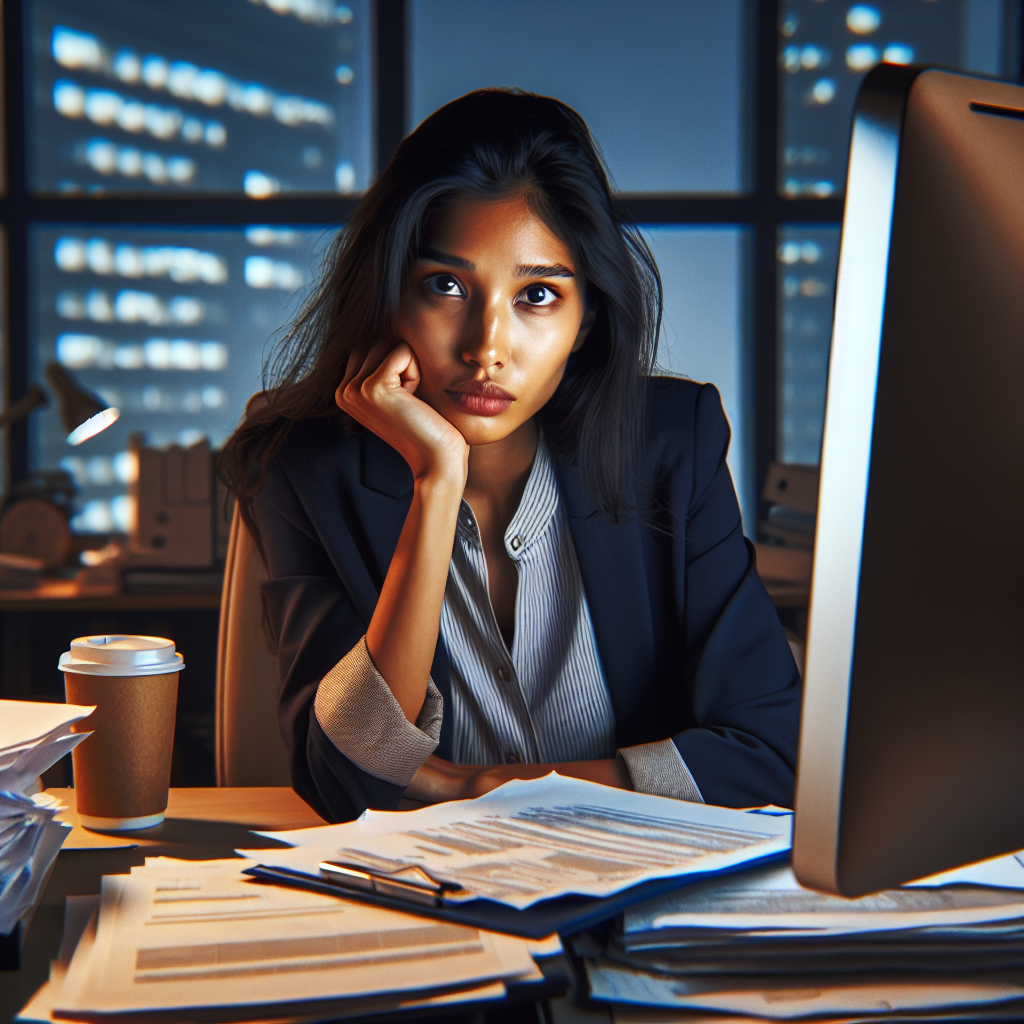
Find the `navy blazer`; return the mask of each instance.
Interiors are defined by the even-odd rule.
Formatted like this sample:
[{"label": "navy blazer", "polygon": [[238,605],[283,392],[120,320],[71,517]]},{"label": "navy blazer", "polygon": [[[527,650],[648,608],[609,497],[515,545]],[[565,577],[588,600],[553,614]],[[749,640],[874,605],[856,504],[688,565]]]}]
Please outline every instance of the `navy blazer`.
[{"label": "navy blazer", "polygon": [[[645,519],[611,523],[586,496],[578,469],[564,458],[553,457],[615,718],[617,747],[672,738],[707,802],[727,806],[792,805],[801,689],[799,675],[772,603],[755,570],[753,550],[744,537],[733,485],[725,462],[730,433],[715,387],[678,379],[654,378],[651,382],[645,433],[654,512]],[[252,509],[266,555],[268,579],[263,588],[268,621],[276,636],[281,675],[280,728],[288,746],[294,789],[328,821],[350,820],[367,808],[395,809],[403,789],[363,772],[333,746],[311,712],[318,682],[365,635],[411,502],[412,474],[400,454],[371,432],[345,433],[334,420],[318,419],[297,423],[272,463]],[[452,757],[451,689],[444,641],[439,637],[431,673],[445,701],[438,756]]]}]

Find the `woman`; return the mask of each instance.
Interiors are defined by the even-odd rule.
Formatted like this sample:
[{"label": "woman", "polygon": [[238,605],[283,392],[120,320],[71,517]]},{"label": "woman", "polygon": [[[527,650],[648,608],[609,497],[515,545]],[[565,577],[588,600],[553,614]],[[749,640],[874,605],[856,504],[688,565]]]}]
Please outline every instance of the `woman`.
[{"label": "woman", "polygon": [[483,89],[441,108],[407,138],[327,255],[325,280],[293,327],[275,369],[275,386],[229,441],[221,462],[269,570],[264,607],[281,666],[280,719],[296,790],[328,820],[349,820],[368,807],[395,809],[403,795],[432,802],[480,794],[510,779],[558,772],[615,786],[733,806],[791,802],[800,692],[798,672],[745,540],[725,457],[730,433],[713,386],[650,376],[660,319],[660,280],[649,248],[615,208],[597,149],[581,117],[558,101],[519,92]]}]

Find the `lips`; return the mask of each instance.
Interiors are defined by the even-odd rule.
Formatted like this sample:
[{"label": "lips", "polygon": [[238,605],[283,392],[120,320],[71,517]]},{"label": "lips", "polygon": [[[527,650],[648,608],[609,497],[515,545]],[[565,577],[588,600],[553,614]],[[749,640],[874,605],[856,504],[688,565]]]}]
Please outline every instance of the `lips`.
[{"label": "lips", "polygon": [[507,410],[515,400],[514,396],[490,380],[483,381],[469,380],[446,390],[446,394],[455,402],[473,415],[495,416]]}]

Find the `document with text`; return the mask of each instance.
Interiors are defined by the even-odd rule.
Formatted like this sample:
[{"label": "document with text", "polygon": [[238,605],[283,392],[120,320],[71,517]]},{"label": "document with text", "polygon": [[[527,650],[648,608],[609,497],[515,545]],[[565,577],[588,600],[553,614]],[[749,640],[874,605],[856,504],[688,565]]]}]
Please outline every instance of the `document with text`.
[{"label": "document with text", "polygon": [[648,796],[551,774],[543,779],[511,782],[477,800],[452,802],[409,812],[371,815],[352,823],[291,833],[262,833],[297,845],[292,849],[239,851],[266,866],[317,876],[322,863],[338,863],[393,877],[414,868],[445,887],[445,902],[455,904],[483,897],[521,910],[543,900],[570,895],[605,897],[650,879],[716,873],[789,851],[791,819]]}]

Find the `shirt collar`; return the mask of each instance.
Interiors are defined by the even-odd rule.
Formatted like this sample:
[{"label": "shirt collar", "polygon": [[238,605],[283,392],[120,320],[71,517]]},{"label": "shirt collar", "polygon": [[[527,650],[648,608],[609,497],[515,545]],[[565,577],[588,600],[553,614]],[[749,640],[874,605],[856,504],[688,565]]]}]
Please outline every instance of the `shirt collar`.
[{"label": "shirt collar", "polygon": [[[538,440],[538,446],[522,498],[505,534],[505,547],[511,558],[516,559],[545,533],[558,507],[558,488],[551,456],[541,431]],[[457,525],[457,537],[478,547],[482,546],[478,525],[472,509],[466,500],[462,499]]]}]

